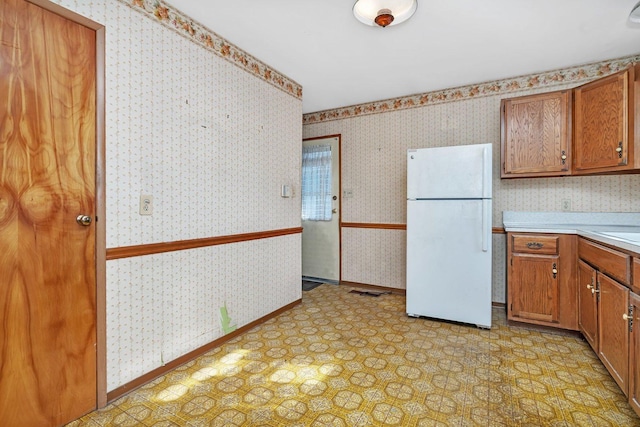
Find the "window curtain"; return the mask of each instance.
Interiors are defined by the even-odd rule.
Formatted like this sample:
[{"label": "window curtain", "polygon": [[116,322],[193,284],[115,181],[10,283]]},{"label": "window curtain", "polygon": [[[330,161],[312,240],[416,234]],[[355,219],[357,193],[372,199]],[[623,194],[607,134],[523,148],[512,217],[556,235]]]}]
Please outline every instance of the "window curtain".
[{"label": "window curtain", "polygon": [[332,218],[332,201],[331,190],[332,186],[331,177],[331,147],[328,145],[303,146],[302,157],[302,220],[313,221],[330,221]]}]

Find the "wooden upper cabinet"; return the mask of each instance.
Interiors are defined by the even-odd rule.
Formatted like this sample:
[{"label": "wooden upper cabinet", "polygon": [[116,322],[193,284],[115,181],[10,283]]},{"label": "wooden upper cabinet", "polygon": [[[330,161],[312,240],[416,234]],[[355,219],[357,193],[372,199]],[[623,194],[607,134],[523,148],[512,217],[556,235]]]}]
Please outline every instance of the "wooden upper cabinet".
[{"label": "wooden upper cabinet", "polygon": [[501,100],[501,149],[502,159],[501,178],[566,175],[570,173],[571,159],[571,91],[567,90]]},{"label": "wooden upper cabinet", "polygon": [[630,171],[640,168],[640,161],[634,157],[636,149],[640,149],[637,133],[634,129],[634,115],[639,111],[638,77],[640,66],[635,65],[621,72],[594,81],[574,89],[574,122],[573,167],[575,174],[612,173]]}]

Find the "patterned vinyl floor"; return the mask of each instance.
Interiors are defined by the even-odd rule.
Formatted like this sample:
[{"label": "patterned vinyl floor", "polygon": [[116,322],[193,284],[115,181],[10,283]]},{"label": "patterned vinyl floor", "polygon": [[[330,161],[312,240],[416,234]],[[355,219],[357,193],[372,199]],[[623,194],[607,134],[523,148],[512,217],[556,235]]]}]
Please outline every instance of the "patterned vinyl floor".
[{"label": "patterned vinyl floor", "polygon": [[613,380],[585,341],[574,337],[507,326],[503,309],[494,309],[492,330],[422,319],[408,318],[404,312],[405,297],[394,295],[372,297],[349,293],[350,288],[325,284],[304,294],[302,304],[116,401],[107,407],[70,424],[74,426],[313,426],[317,427],[370,426],[640,426],[640,422]]}]

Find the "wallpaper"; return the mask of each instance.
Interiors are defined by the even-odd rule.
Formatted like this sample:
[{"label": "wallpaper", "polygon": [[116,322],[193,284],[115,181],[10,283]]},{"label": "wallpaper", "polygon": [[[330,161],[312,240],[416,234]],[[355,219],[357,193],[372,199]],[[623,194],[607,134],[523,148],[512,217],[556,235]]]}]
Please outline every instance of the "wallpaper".
[{"label": "wallpaper", "polygon": [[[640,175],[500,180],[500,100],[504,98],[578,86],[585,78],[614,70],[639,57],[635,56],[561,71],[565,78],[560,82],[544,76],[560,75],[556,72],[520,77],[513,80],[537,82],[536,87],[511,87],[500,82],[486,83],[480,87],[495,87],[494,91],[471,95],[473,87],[441,91],[446,94],[460,92],[460,96],[439,100],[436,93],[424,94],[426,100],[433,100],[421,106],[405,104],[411,97],[401,100],[397,109],[389,108],[356,115],[342,113],[344,109],[304,115],[303,138],[334,134],[342,134],[342,189],[352,191],[352,197],[342,199],[342,221],[366,223],[406,223],[406,149],[413,148],[493,143],[493,227],[502,227],[502,211],[560,211],[563,198],[571,201],[571,210],[585,212],[640,212]],[[405,230],[385,231],[398,236],[386,240],[384,245],[371,243],[380,239],[379,231],[368,229],[351,229],[343,234],[342,280],[399,288],[405,288],[404,266],[406,262]],[[493,302],[505,302],[505,285],[506,239],[504,235],[493,235]],[[350,111],[367,109],[363,106],[345,107]],[[381,266],[370,261],[387,264]]]},{"label": "wallpaper", "polygon": [[107,372],[110,388],[126,383],[188,352],[223,336],[219,308],[226,305],[232,324],[240,327],[281,308],[284,301],[292,302],[302,297],[300,284],[301,270],[293,258],[302,251],[298,234],[269,239],[147,256],[115,260],[107,263],[108,295],[107,320],[108,324],[107,349],[109,368]]},{"label": "wallpaper", "polygon": [[[61,1],[57,3],[106,26],[106,198],[107,248],[165,242],[300,227],[300,156],[302,103],[299,94],[265,78],[264,63],[259,74],[241,64],[233,55],[252,58],[234,46],[229,56],[193,37],[174,25],[183,16],[171,9],[156,15],[148,2],[127,2],[118,0]],[[222,336],[218,309],[225,303],[232,321],[238,328],[300,298],[301,257],[300,234],[276,238],[108,261],[107,266],[107,386],[112,390],[192,350]],[[140,195],[153,195],[153,215],[139,216]],[[294,189],[293,198],[280,198],[280,187],[286,183]],[[198,26],[199,34],[213,34]]]}]

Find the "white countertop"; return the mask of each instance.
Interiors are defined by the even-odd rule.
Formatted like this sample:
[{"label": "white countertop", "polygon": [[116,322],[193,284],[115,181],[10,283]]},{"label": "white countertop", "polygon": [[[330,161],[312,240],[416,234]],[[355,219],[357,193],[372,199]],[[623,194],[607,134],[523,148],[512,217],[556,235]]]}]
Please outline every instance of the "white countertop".
[{"label": "white countertop", "polygon": [[[503,211],[503,222],[505,230],[509,232],[527,232],[575,234],[636,253],[640,254],[640,213],[597,213],[575,212],[527,212]],[[609,233],[617,233],[628,233],[625,235],[609,235]]]}]

